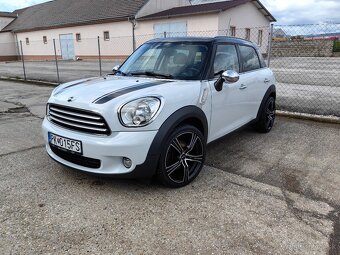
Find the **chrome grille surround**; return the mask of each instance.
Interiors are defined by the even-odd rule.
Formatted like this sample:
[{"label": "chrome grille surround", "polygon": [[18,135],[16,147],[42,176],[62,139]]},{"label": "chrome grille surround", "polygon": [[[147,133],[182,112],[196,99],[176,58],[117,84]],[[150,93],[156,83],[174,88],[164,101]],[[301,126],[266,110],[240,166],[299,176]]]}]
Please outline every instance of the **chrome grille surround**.
[{"label": "chrome grille surround", "polygon": [[71,107],[54,104],[47,104],[47,119],[54,124],[72,130],[90,134],[97,135],[110,135],[111,131],[108,125],[103,117],[97,113],[89,111]]}]

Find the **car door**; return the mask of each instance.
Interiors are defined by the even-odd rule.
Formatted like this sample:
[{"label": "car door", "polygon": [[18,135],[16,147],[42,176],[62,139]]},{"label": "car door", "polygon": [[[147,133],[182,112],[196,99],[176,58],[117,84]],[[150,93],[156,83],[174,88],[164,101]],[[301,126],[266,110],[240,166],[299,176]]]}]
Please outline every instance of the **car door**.
[{"label": "car door", "polygon": [[270,82],[270,71],[266,67],[261,64],[260,57],[256,49],[249,45],[238,45],[239,51],[241,71],[240,76],[240,81],[243,85],[243,89],[244,103],[245,111],[249,121],[257,117],[258,110]]},{"label": "car door", "polygon": [[210,140],[214,140],[225,135],[230,132],[240,127],[249,121],[250,117],[249,111],[247,103],[249,98],[244,87],[247,80],[245,77],[240,77],[240,80],[234,83],[228,83],[224,82],[222,91],[217,91],[214,85],[223,71],[229,70],[233,70],[240,73],[240,66],[237,48],[235,44],[217,44],[213,68],[214,70],[215,78],[209,82],[212,93],[212,106],[210,132]]}]

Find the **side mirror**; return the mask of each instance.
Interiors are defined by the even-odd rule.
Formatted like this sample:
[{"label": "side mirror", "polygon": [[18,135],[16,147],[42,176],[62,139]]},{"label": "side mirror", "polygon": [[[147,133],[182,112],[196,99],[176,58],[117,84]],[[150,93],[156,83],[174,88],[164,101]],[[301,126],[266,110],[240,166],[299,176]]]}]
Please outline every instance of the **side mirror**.
[{"label": "side mirror", "polygon": [[221,91],[222,91],[224,82],[229,83],[234,83],[238,81],[240,77],[238,73],[236,71],[232,70],[226,70],[228,71],[224,71],[219,78],[215,83],[215,88],[218,92]]},{"label": "side mirror", "polygon": [[225,82],[230,83],[234,83],[238,81],[240,77],[238,73],[236,71],[232,70],[228,70],[222,73],[222,78],[223,78]]},{"label": "side mirror", "polygon": [[114,66],[112,70],[113,74],[114,74],[119,70],[120,66],[121,65],[118,65]]}]

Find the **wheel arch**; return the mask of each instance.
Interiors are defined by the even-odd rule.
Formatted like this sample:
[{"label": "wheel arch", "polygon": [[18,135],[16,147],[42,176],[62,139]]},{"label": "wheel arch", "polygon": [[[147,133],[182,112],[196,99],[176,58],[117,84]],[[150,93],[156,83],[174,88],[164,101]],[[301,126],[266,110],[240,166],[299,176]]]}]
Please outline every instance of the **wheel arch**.
[{"label": "wheel arch", "polygon": [[166,121],[162,125],[158,131],[149,149],[146,160],[142,165],[137,166],[134,172],[133,176],[138,177],[140,176],[145,177],[151,177],[155,175],[157,169],[160,156],[160,152],[163,146],[163,142],[169,134],[181,125],[186,124],[192,125],[201,130],[204,137],[207,141],[208,133],[208,123],[207,118],[205,114],[201,109],[196,106],[187,106],[178,110],[168,117]]},{"label": "wheel arch", "polygon": [[263,98],[261,103],[257,114],[256,121],[258,121],[260,117],[261,113],[262,112],[266,102],[269,97],[274,97],[276,100],[276,87],[275,85],[271,85],[266,92]]},{"label": "wheel arch", "polygon": [[187,106],[180,109],[175,112],[169,117],[167,119],[162,125],[159,130],[149,150],[149,154],[158,154],[163,140],[174,130],[178,127],[184,124],[188,124],[194,126],[200,130],[205,138],[206,140],[208,136],[208,122],[205,113],[201,109],[196,106]]}]

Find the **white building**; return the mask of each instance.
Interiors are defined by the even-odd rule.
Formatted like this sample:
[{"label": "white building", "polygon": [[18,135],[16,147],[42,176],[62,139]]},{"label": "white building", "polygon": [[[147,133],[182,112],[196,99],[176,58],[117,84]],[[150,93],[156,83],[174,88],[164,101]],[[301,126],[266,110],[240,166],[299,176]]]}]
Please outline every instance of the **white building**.
[{"label": "white building", "polygon": [[13,34],[10,32],[2,32],[2,30],[12,22],[17,16],[15,13],[4,12],[0,12],[0,61],[16,60],[17,58],[17,53]]},{"label": "white building", "polygon": [[276,20],[259,1],[253,0],[208,1],[180,0],[103,0],[99,1],[85,0],[55,0],[16,11],[10,15],[9,21],[0,32],[0,60],[11,60],[21,52],[21,47],[26,60],[49,60],[54,59],[54,47],[53,38],[55,41],[57,54],[60,59],[92,59],[98,57],[98,36],[103,59],[123,59],[132,53],[133,49],[146,41],[155,37],[168,36],[205,36],[228,35],[242,37],[257,42],[266,53],[268,42],[264,36],[269,30],[270,23]]}]

